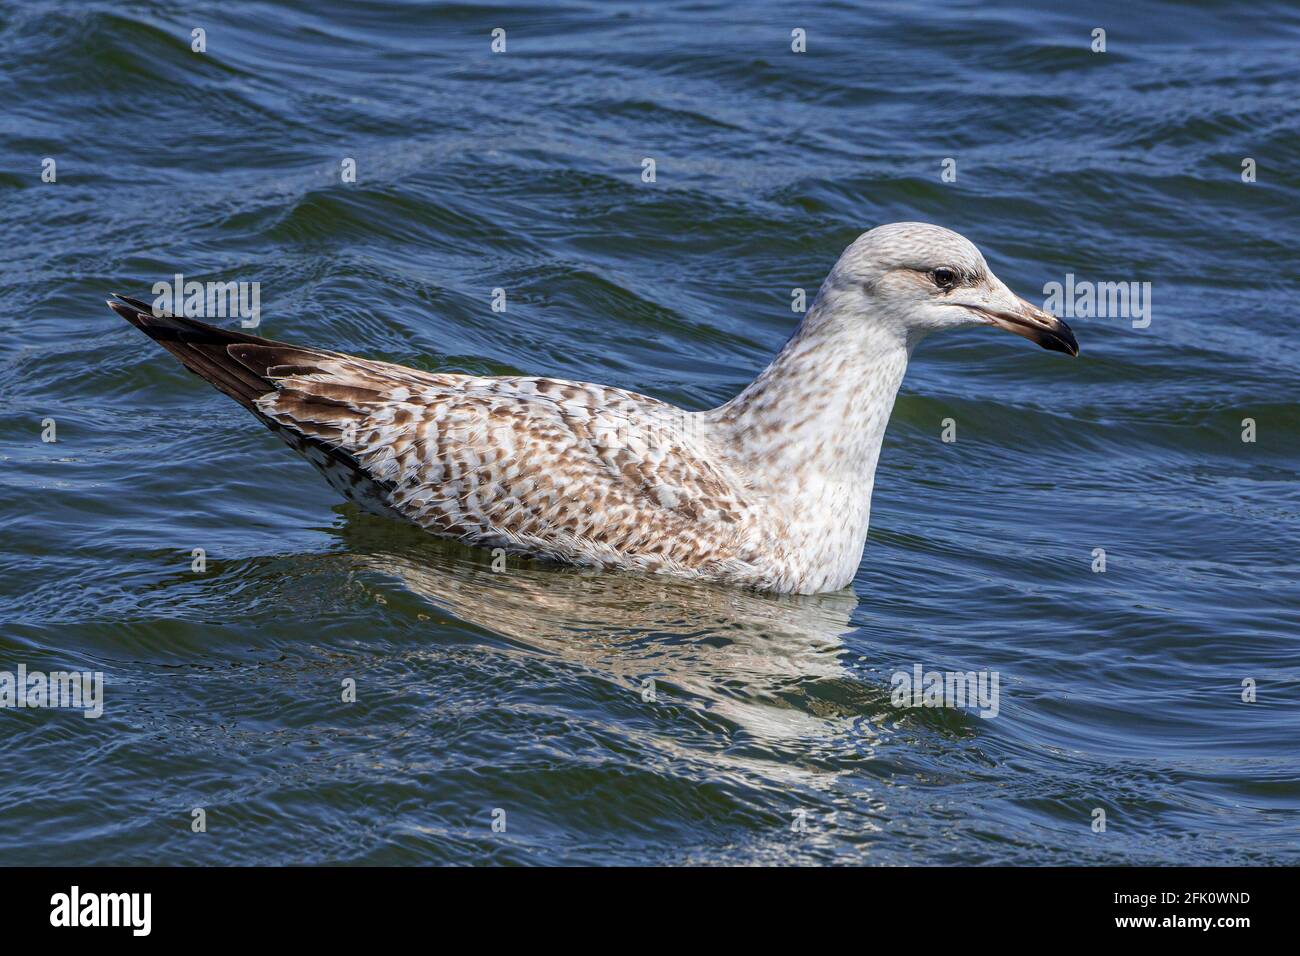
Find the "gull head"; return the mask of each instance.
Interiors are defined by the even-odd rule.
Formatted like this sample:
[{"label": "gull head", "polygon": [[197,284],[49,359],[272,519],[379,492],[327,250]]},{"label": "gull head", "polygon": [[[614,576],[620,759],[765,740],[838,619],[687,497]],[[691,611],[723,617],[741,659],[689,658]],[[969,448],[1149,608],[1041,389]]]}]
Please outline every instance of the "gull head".
[{"label": "gull head", "polygon": [[960,234],[932,224],[903,222],[883,225],[864,233],[846,249],[832,270],[821,292],[837,315],[867,316],[904,335],[910,345],[933,331],[979,325],[994,326],[1014,332],[1047,349],[1078,356],[1078,343],[1066,323],[1016,295],[992,273],[976,246]]}]

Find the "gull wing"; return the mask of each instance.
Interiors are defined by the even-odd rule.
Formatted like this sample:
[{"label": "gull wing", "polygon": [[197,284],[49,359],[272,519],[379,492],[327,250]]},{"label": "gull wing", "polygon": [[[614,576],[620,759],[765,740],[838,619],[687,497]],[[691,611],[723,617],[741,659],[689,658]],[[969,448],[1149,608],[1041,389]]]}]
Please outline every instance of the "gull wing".
[{"label": "gull wing", "polygon": [[371,510],[403,517],[438,535],[545,558],[597,565],[630,563],[650,569],[744,571],[750,506],[742,485],[698,430],[699,416],[625,390],[545,378],[468,376],[427,372],[318,349],[275,342],[182,317],[157,316],[141,301],[120,297],[108,304],[178,358],[185,366],[246,407],[316,466],[335,489]]}]

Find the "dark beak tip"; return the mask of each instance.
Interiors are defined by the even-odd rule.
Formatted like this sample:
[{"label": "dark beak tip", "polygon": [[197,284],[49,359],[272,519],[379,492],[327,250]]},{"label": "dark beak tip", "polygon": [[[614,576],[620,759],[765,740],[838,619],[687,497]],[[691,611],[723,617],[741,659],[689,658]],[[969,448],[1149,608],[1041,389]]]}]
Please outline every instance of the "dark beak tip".
[{"label": "dark beak tip", "polygon": [[1037,340],[1042,347],[1049,350],[1061,352],[1073,358],[1078,358],[1080,352],[1077,340],[1070,326],[1062,320],[1052,316],[1053,324],[1042,332]]},{"label": "dark beak tip", "polygon": [[1043,347],[1048,350],[1060,352],[1067,355],[1072,358],[1079,358],[1080,351],[1077,343],[1071,338],[1069,339],[1049,339],[1042,343]]},{"label": "dark beak tip", "polygon": [[1047,337],[1040,343],[1045,349],[1060,352],[1074,358],[1079,357],[1080,351],[1077,341],[1071,333],[1067,332],[1063,335]]},{"label": "dark beak tip", "polygon": [[1060,326],[1059,331],[1062,341],[1066,348],[1062,350],[1068,354],[1073,358],[1077,358],[1081,352],[1076,338],[1071,328],[1064,322],[1058,319]]}]

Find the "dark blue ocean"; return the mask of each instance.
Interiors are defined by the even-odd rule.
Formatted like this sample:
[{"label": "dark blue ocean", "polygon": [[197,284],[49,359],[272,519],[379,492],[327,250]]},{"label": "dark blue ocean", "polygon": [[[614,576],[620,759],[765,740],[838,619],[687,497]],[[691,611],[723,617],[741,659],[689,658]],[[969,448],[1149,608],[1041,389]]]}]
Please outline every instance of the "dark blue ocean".
[{"label": "dark blue ocean", "polygon": [[[51,708],[0,708],[0,864],[1300,864],[1300,173],[1300,14],[1294,4],[712,3],[326,3],[45,2],[0,4],[0,699],[5,672],[102,672],[102,716]],[[989,329],[932,338],[917,349],[884,443],[865,558],[850,591],[793,599],[644,577],[519,566],[495,574],[490,554],[439,541],[346,504],[277,438],[104,307],[112,291],[148,298],[159,279],[260,283],[260,335],[422,367],[616,384],[697,410],[724,402],[760,371],[796,326],[791,289],[815,290],[845,245],[872,225],[919,218],[963,232],[1014,290],[1041,305],[1050,283],[1120,283],[1140,291],[1144,314],[1070,317],[1083,353],[1075,361]],[[893,674],[926,671],[998,674],[999,707],[908,708],[893,697]]]}]

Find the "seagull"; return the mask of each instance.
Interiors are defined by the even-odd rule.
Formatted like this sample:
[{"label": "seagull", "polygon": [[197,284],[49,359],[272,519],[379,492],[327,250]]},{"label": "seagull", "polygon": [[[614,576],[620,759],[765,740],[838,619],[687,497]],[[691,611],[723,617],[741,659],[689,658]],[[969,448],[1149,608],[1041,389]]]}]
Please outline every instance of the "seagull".
[{"label": "seagull", "polygon": [[765,591],[806,594],[842,590],[862,564],[874,479],[885,430],[912,351],[920,340],[934,331],[980,325],[1001,327],[1051,350],[1078,356],[1078,342],[1065,322],[1013,294],[990,270],[975,244],[953,231],[932,224],[905,222],[879,226],[861,235],[841,254],[796,330],[768,367],[734,398],[717,408],[693,412],[617,387],[530,376],[482,376],[423,371],[308,346],[286,344],[155,310],[139,300],[117,294],[107,305],[223,393],[237,401],[316,467],[333,488],[368,511],[412,522],[434,535],[543,561],[682,576]]}]

